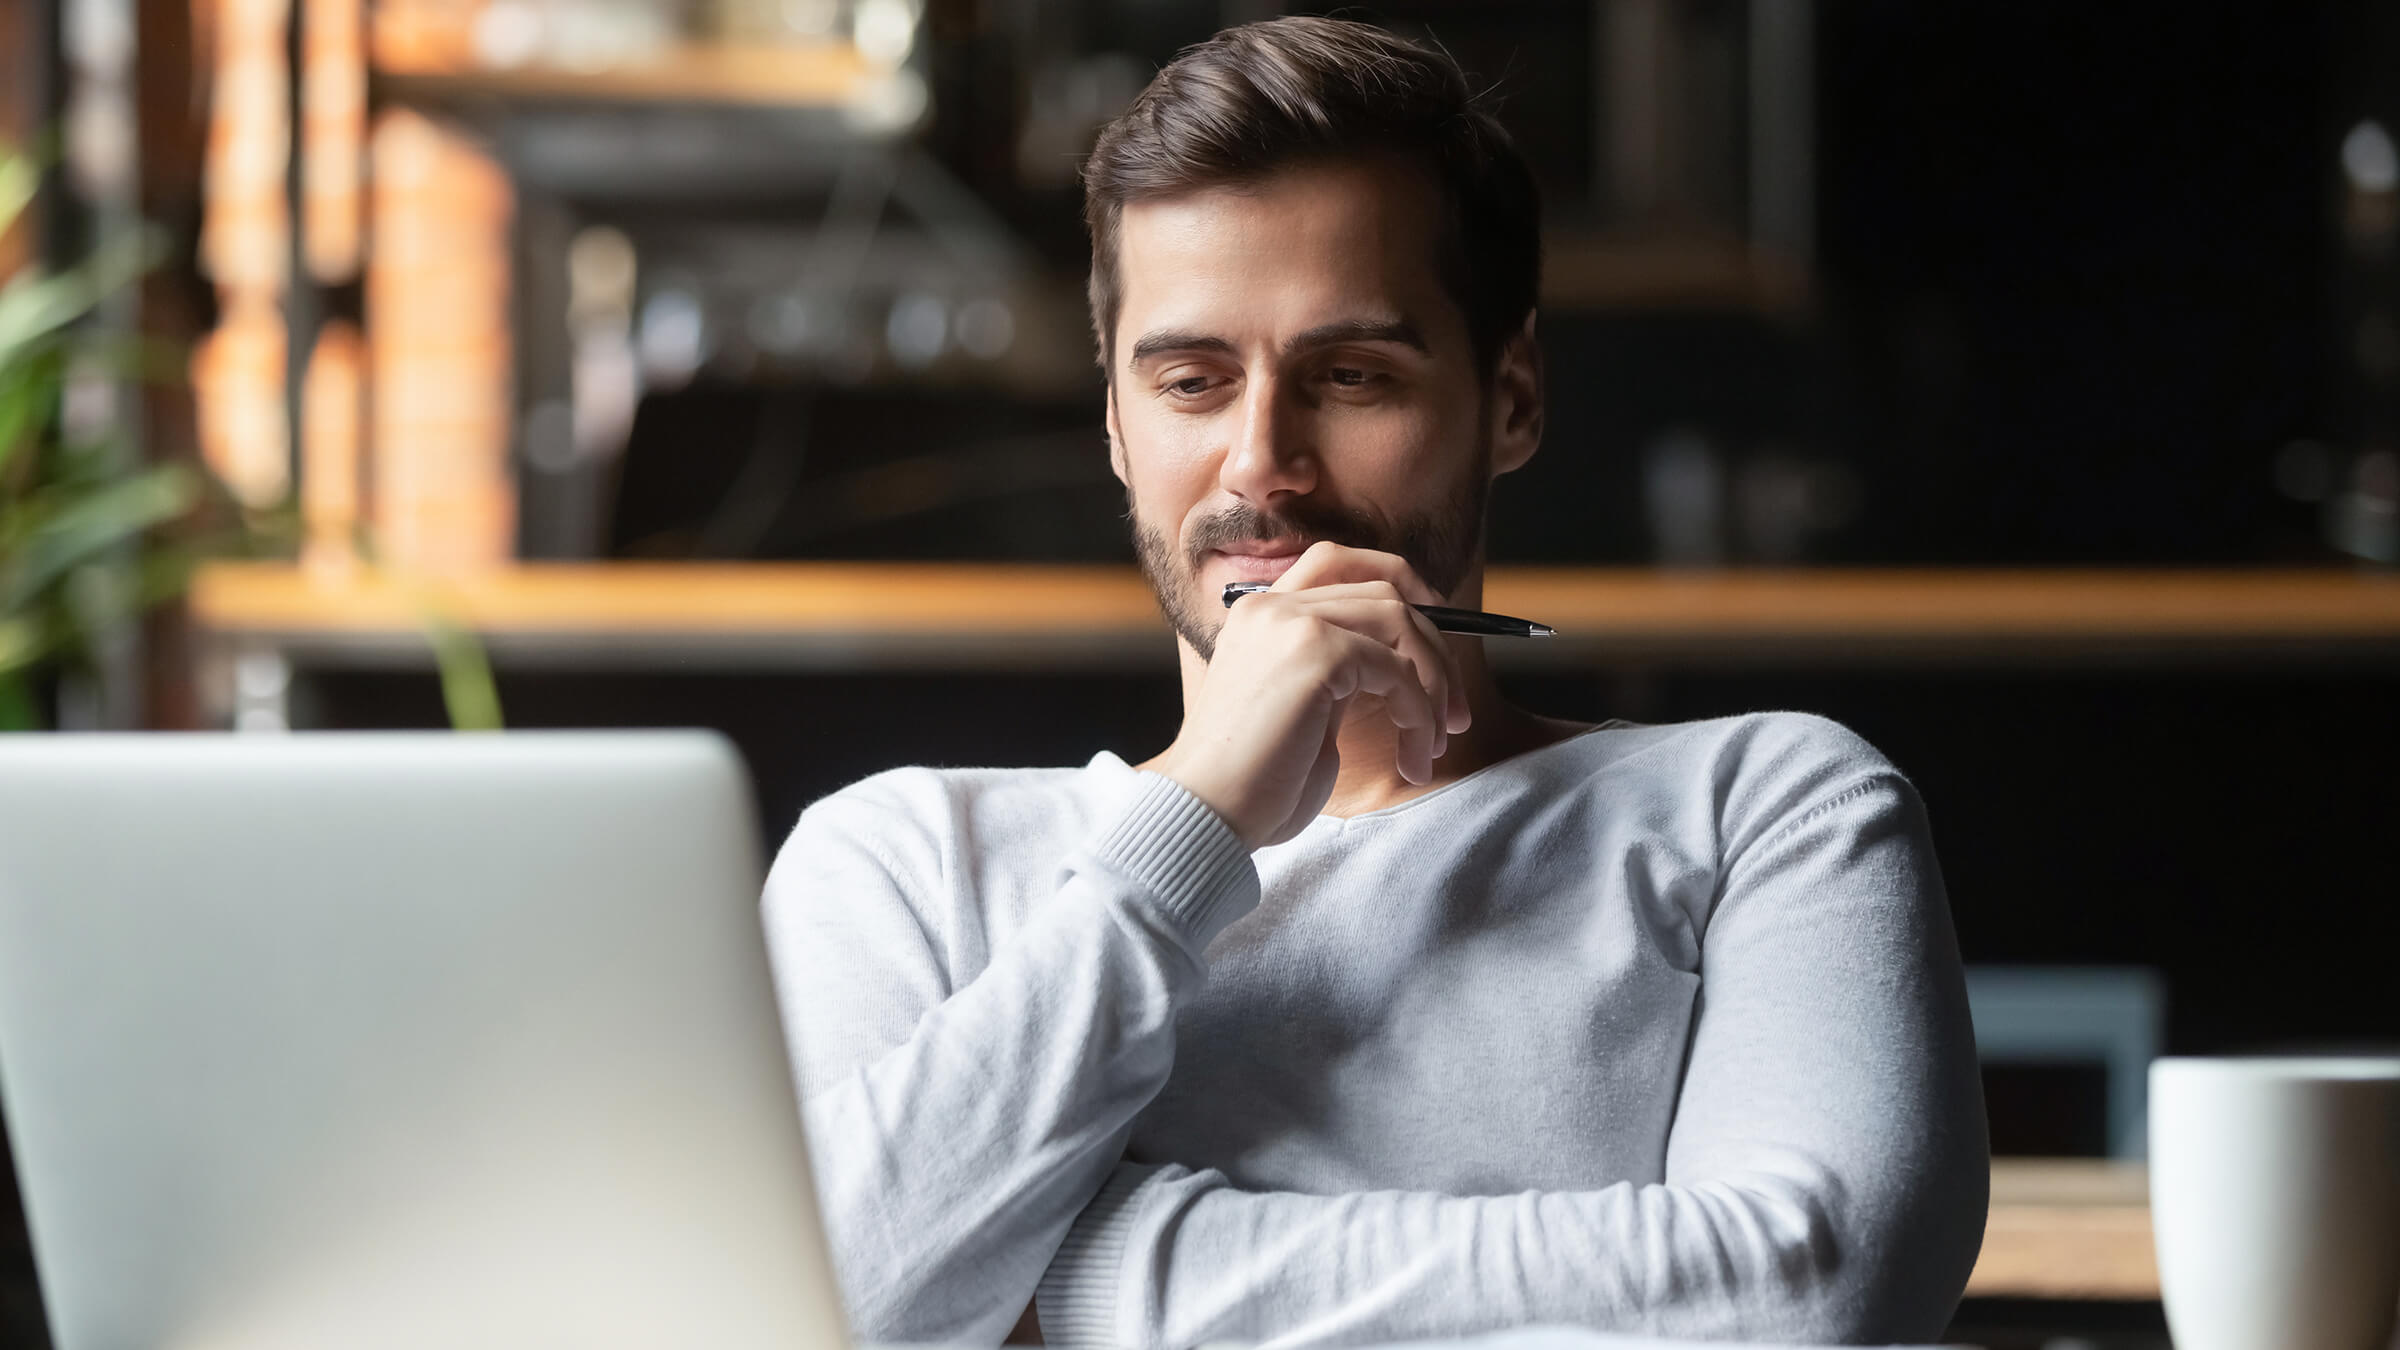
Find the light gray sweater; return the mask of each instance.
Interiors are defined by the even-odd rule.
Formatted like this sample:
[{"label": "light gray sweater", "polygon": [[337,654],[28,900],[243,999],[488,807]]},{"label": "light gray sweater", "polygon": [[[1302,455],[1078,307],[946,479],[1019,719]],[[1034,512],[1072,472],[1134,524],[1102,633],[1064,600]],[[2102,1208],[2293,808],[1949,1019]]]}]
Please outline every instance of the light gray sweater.
[{"label": "light gray sweater", "polygon": [[1513,759],[1381,812],[1316,820],[1294,840],[1250,854],[1197,798],[1104,752],[1081,770],[895,770],[831,795],[805,812],[768,878],[764,907],[836,1269],[860,1337],[997,1343],[1035,1293],[1046,1339],[1071,1346],[1345,1345],[1558,1322],[1696,1338],[1932,1340],[1951,1314],[1980,1244],[1988,1180],[1985,1126],[1959,960],[1923,811],[1911,786],[1865,742],[1818,717],[1768,714],[1663,727],[1614,724]]}]

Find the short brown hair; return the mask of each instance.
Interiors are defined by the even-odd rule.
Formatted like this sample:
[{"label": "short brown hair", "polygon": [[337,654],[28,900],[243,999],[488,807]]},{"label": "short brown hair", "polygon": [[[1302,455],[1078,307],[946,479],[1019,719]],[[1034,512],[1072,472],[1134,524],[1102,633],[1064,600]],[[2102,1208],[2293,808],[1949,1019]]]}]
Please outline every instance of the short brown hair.
[{"label": "short brown hair", "polygon": [[1122,294],[1118,276],[1118,229],[1124,204],[1216,186],[1254,182],[1298,161],[1392,152],[1432,173],[1448,215],[1436,261],[1444,286],[1463,312],[1480,370],[1488,378],[1503,346],[1534,308],[1540,269],[1539,193],[1524,157],[1452,57],[1364,23],[1313,17],[1288,17],[1233,27],[1180,53],[1100,135],[1081,172],[1093,255],[1089,295],[1100,360],[1108,367]]}]

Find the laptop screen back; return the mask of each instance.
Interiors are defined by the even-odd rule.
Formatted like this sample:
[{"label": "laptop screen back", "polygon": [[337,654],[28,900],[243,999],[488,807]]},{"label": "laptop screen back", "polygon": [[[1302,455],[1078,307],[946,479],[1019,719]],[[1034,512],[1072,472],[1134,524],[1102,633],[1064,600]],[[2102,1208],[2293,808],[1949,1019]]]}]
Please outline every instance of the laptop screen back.
[{"label": "laptop screen back", "polygon": [[729,747],[702,733],[453,736],[26,737],[0,741],[0,1078],[53,1334],[60,1348],[159,1346],[838,1346],[843,1338],[756,912],[761,862],[744,778]]}]

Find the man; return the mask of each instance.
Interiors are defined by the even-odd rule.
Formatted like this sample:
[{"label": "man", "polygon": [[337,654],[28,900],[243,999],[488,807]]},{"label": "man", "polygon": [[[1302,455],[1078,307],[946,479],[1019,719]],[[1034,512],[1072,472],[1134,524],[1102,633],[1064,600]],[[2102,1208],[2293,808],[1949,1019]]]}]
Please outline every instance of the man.
[{"label": "man", "polygon": [[[1911,787],[1866,744],[1822,719],[1776,714],[1675,726],[1574,726],[1509,706],[1473,640],[1436,634],[1410,603],[1479,604],[1485,490],[1538,446],[1544,373],[1533,327],[1538,201],[1523,162],[1448,59],[1359,24],[1290,18],[1231,30],[1181,56],[1101,138],[1085,170],[1110,456],[1128,491],[1139,555],[1179,641],[1186,716],[1174,743],[1139,767],[1104,753],[1079,770],[894,771],[807,810],[773,870],[765,901],[835,1260],[859,1334],[876,1340],[997,1342],[1015,1326],[1072,1345],[1345,1344],[1563,1322],[1704,1338],[1929,1339],[1942,1332],[1980,1243],[1988,1159],[1963,984],[1923,813]],[[1224,609],[1221,588],[1247,578],[1274,584]]]}]

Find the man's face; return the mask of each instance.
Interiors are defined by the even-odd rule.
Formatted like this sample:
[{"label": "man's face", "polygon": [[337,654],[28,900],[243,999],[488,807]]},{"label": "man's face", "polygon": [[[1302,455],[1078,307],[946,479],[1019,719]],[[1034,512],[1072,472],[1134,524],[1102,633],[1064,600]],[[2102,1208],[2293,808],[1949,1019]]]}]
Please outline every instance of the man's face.
[{"label": "man's face", "polygon": [[1479,564],[1485,498],[1493,469],[1491,408],[1461,312],[1435,273],[1441,206],[1431,183],[1397,162],[1367,160],[1296,167],[1253,186],[1213,188],[1124,207],[1119,236],[1120,309],[1114,332],[1109,414],[1113,461],[1128,490],[1137,554],[1176,631],[1204,660],[1212,654],[1226,582],[1277,579],[1310,543],[1320,540],[1400,554],[1440,594],[1455,593]]}]

